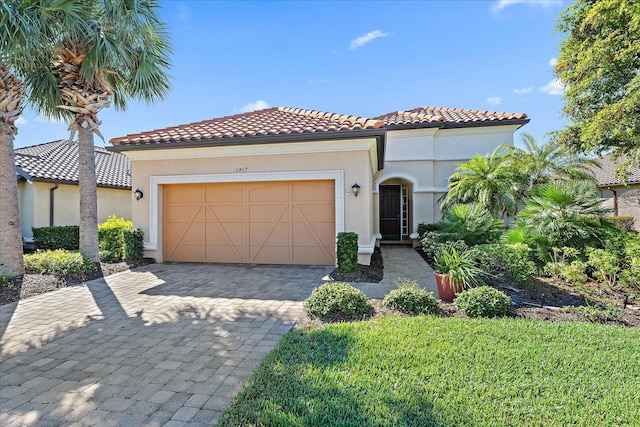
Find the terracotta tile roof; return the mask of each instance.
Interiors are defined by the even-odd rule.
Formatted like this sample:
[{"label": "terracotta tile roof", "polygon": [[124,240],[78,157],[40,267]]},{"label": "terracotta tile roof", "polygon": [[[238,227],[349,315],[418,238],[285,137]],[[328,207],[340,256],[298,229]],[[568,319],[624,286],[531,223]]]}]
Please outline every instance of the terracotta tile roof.
[{"label": "terracotta tile roof", "polygon": [[[616,169],[620,162],[618,161],[615,162],[611,160],[611,156],[607,154],[596,159],[601,167],[592,167],[596,179],[600,187],[614,186],[623,185],[621,180],[615,176]],[[640,167],[632,167],[629,169],[630,173],[627,182],[629,184],[640,184]]]},{"label": "terracotta tile roof", "polygon": [[420,107],[406,111],[398,111],[389,113],[376,117],[377,120],[382,120],[389,129],[400,128],[425,127],[457,127],[473,125],[496,124],[503,124],[507,121],[515,121],[523,124],[529,121],[525,113],[509,113],[462,109],[431,107]]},{"label": "terracotta tile roof", "polygon": [[335,114],[303,109],[276,107],[267,109],[172,127],[114,138],[109,141],[115,145],[154,144],[193,141],[203,141],[218,143],[237,138],[266,137],[279,135],[320,134],[327,132],[346,132],[373,129],[380,129],[384,127],[383,121],[354,116]]},{"label": "terracotta tile roof", "polygon": [[[15,149],[16,165],[19,174],[33,180],[60,181],[74,183],[78,183],[78,148],[77,143],[64,140],[51,142],[22,148]],[[127,156],[122,154],[108,151],[101,147],[95,147],[96,172],[97,186],[131,189],[131,163]]]}]

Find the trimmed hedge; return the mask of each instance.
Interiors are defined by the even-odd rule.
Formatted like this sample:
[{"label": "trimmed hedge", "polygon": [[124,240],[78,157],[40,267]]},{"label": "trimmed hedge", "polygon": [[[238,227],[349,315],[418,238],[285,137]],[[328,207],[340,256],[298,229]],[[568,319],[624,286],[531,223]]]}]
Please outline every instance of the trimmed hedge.
[{"label": "trimmed hedge", "polygon": [[133,228],[132,221],[126,220],[112,215],[104,222],[98,225],[99,239],[99,253],[101,261],[106,262],[114,262],[122,260],[130,261],[142,258],[143,254],[143,240],[144,234],[142,230]]},{"label": "trimmed hedge", "polygon": [[123,239],[123,258],[128,261],[135,260],[142,258],[144,249],[143,244],[144,232],[140,229],[126,229],[122,231]]},{"label": "trimmed hedge", "polygon": [[337,267],[340,272],[352,272],[356,270],[358,258],[358,234],[354,232],[339,232],[337,236]]},{"label": "trimmed hedge", "polygon": [[437,309],[439,302],[433,293],[419,287],[416,281],[408,279],[398,279],[398,288],[393,290],[383,298],[383,305],[409,314],[433,314]]},{"label": "trimmed hedge", "polygon": [[362,291],[347,283],[329,283],[321,286],[313,290],[311,296],[304,301],[303,308],[307,315],[322,318],[329,318],[336,315],[349,316],[368,314],[373,309],[366,296]]},{"label": "trimmed hedge", "polygon": [[60,276],[79,275],[92,271],[94,269],[94,265],[92,261],[83,257],[79,252],[72,252],[62,249],[55,250],[38,251],[32,254],[28,254],[24,255],[25,270],[27,274],[51,274]]},{"label": "trimmed hedge", "polygon": [[73,250],[79,250],[79,226],[75,225],[71,225],[69,226],[34,227],[32,227],[33,236],[38,245],[39,249],[46,250],[54,250],[58,249]]},{"label": "trimmed hedge", "polygon": [[457,307],[470,317],[488,317],[505,316],[512,303],[512,299],[503,292],[489,286],[481,286],[464,291],[458,295],[454,302]]}]

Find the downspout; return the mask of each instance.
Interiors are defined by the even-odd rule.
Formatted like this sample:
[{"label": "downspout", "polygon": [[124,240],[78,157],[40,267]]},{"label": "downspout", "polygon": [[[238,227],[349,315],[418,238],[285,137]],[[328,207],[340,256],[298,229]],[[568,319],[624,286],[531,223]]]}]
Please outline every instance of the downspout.
[{"label": "downspout", "polygon": [[610,187],[608,187],[608,191],[609,190],[612,192],[613,196],[613,212],[614,216],[618,216],[618,204],[617,191],[613,189]]},{"label": "downspout", "polygon": [[58,190],[59,184],[55,182],[54,187],[50,188],[50,207],[49,211],[50,221],[50,226],[54,226],[54,200],[55,202],[54,192],[57,188]]}]

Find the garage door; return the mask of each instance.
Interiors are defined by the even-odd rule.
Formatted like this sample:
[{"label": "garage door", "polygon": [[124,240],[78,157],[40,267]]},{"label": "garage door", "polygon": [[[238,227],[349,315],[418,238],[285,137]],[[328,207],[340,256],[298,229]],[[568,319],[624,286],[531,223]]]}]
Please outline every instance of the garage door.
[{"label": "garage door", "polygon": [[257,182],[165,185],[163,193],[163,239],[164,261],[285,264],[335,265],[335,198],[334,181],[315,181]]}]

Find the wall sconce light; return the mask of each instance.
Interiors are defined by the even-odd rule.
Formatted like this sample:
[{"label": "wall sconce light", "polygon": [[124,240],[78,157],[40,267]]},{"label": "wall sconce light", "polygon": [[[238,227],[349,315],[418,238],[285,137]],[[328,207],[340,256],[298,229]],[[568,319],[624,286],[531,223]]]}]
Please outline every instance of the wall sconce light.
[{"label": "wall sconce light", "polygon": [[360,191],[361,186],[356,183],[354,183],[351,188],[352,188],[354,196],[357,197]]},{"label": "wall sconce light", "polygon": [[133,194],[136,200],[139,200],[143,198],[144,194],[140,189],[136,189]]}]

